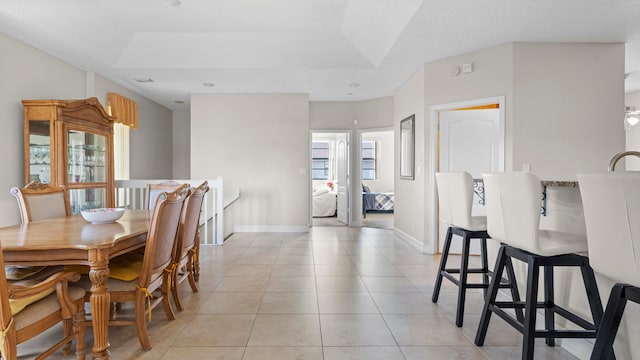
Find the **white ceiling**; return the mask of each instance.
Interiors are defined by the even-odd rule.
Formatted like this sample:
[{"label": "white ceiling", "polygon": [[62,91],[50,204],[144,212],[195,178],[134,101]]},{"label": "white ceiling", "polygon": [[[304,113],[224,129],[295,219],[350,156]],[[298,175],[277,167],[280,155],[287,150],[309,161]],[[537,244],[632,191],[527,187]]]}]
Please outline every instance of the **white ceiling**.
[{"label": "white ceiling", "polygon": [[[312,101],[350,101],[389,96],[422,64],[510,42],[626,42],[625,73],[631,73],[625,84],[627,92],[640,90],[640,0],[181,0],[181,6],[172,6],[169,0],[1,0],[0,5],[0,30],[82,69],[98,73],[171,109],[188,109],[191,93],[308,93]],[[153,83],[138,83],[135,79],[154,79]],[[216,84],[211,88],[202,86],[208,82]],[[183,100],[186,104],[176,104],[174,100]]]}]

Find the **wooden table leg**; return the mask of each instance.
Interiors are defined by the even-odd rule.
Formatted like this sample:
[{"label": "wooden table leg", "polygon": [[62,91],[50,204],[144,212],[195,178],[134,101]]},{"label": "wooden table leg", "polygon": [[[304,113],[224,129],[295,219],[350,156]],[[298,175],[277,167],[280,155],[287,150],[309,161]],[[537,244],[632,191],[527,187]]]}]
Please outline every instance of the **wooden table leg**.
[{"label": "wooden table leg", "polygon": [[109,318],[110,296],[107,290],[107,281],[109,276],[108,259],[108,254],[103,254],[98,251],[94,254],[91,254],[94,259],[90,259],[91,263],[89,276],[92,283],[90,301],[94,337],[93,354],[93,359],[100,360],[105,360],[109,359],[108,326]]}]

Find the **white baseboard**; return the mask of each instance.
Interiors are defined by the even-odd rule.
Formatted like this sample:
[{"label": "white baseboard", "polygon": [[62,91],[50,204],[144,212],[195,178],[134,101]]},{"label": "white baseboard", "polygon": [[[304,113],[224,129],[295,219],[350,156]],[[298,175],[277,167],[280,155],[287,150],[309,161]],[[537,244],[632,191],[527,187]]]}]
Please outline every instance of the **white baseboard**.
[{"label": "white baseboard", "polygon": [[417,250],[422,253],[423,251],[423,245],[421,242],[409,235],[394,227],[393,232],[394,236],[405,242]]},{"label": "white baseboard", "polygon": [[273,232],[294,233],[305,233],[309,232],[309,225],[234,225],[234,233],[247,232],[253,232],[257,233],[262,232],[269,233]]}]

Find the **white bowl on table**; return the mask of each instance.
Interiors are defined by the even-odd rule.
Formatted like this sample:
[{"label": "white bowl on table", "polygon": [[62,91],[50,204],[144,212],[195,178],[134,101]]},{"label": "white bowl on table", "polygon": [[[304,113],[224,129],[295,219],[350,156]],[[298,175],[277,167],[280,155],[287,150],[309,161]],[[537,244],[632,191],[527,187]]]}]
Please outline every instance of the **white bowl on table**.
[{"label": "white bowl on table", "polygon": [[81,210],[82,217],[87,221],[93,224],[107,224],[112,223],[116,221],[121,218],[124,214],[125,210],[124,208],[98,208],[94,209]]}]

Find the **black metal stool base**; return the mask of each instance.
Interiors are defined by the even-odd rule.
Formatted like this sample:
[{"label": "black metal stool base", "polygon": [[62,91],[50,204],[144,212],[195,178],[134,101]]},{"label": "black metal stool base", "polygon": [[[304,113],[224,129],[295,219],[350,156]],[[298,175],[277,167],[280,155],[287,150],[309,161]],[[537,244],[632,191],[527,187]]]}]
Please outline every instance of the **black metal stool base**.
[{"label": "black metal stool base", "polygon": [[[596,328],[601,322],[603,316],[602,305],[593,271],[588,262],[588,258],[574,254],[570,254],[546,257],[534,254],[506,245],[501,245],[494,271],[494,277],[488,290],[475,340],[475,345],[483,346],[492,312],[496,314],[523,334],[522,360],[533,360],[535,338],[545,338],[546,345],[555,346],[555,338],[596,338]],[[571,266],[580,267],[594,323],[588,321],[554,303],[553,270],[554,266]],[[499,279],[507,264],[513,257],[528,264],[527,288],[524,302],[514,299],[510,302],[497,302],[498,285],[494,279]],[[556,314],[574,323],[585,330],[556,330],[554,318]],[[539,274],[541,266],[544,272],[544,302],[537,302]],[[545,330],[536,330],[536,313],[539,308],[545,309]],[[503,309],[525,310],[524,320],[515,318]]]},{"label": "black metal stool base", "polygon": [[618,283],[612,289],[600,328],[599,328],[593,351],[590,360],[614,359],[613,349],[613,345],[622,317],[627,301],[631,301],[636,303],[640,303],[640,288],[628,284]]},{"label": "black metal stool base", "polygon": [[[456,314],[456,326],[462,327],[463,323],[466,294],[466,289],[483,289],[485,297],[489,286],[490,277],[493,273],[488,269],[487,250],[486,239],[490,238],[486,230],[478,231],[474,231],[452,226],[448,228],[447,233],[432,297],[432,302],[437,303],[443,278],[447,278],[458,287],[458,298]],[[447,261],[451,245],[452,238],[454,234],[462,237],[462,246],[461,263],[460,268],[446,268]],[[469,256],[471,239],[480,239],[482,268],[469,268]],[[499,288],[511,288],[513,297],[519,300],[518,292],[512,265],[509,260],[507,270],[508,282],[500,281]],[[468,274],[483,274],[483,283],[467,283]],[[457,277],[451,274],[460,274]]]}]

